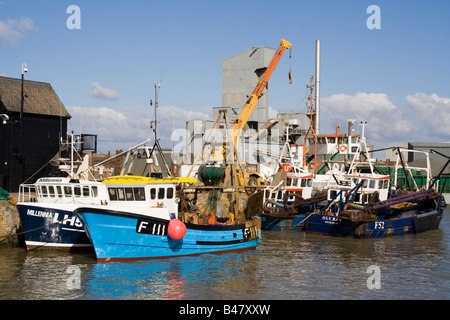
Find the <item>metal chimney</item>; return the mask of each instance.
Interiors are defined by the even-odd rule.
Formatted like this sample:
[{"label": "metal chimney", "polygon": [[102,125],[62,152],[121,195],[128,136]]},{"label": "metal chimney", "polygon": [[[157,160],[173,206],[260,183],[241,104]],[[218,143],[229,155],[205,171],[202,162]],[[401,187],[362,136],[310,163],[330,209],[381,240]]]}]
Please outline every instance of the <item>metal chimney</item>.
[{"label": "metal chimney", "polygon": [[319,135],[320,127],[320,40],[316,40],[316,55],[315,76],[315,104],[316,108],[315,113],[315,133]]}]

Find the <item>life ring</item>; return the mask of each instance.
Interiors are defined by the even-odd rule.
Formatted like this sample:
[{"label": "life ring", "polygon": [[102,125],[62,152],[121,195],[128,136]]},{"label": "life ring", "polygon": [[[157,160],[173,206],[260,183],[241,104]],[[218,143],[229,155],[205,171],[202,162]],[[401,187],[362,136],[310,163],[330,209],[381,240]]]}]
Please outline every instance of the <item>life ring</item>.
[{"label": "life ring", "polygon": [[340,147],[340,151],[343,152],[345,152],[347,148],[345,145],[341,145]]}]

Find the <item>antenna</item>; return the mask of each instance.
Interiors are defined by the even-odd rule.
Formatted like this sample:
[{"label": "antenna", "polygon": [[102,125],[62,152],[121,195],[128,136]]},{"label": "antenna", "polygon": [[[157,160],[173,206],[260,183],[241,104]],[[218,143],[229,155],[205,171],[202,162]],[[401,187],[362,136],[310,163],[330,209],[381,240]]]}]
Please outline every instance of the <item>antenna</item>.
[{"label": "antenna", "polygon": [[[150,121],[150,127],[152,128],[154,123],[154,130],[153,128],[155,135],[155,143],[157,140],[157,122],[158,124],[157,117],[158,99],[158,89],[160,88],[161,84],[161,82],[159,82],[157,86],[156,82],[153,82],[155,90],[155,119],[154,121]],[[150,107],[152,104],[152,100],[150,100]]]}]

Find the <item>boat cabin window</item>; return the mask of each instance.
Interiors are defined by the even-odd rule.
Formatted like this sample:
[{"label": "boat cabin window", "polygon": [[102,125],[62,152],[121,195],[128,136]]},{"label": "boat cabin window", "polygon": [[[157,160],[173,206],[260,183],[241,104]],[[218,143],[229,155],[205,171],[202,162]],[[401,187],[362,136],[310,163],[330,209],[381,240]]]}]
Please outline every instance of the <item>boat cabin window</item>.
[{"label": "boat cabin window", "polygon": [[167,199],[173,199],[174,197],[174,188],[168,188],[167,191],[167,195],[166,193]]},{"label": "boat cabin window", "polygon": [[[109,197],[111,201],[145,201],[145,195],[144,188],[142,187],[135,187],[137,188],[129,187],[124,188],[118,187],[120,188],[110,187],[112,188],[108,188]],[[96,197],[98,192],[96,186],[94,191],[93,189],[93,194],[94,192]]]},{"label": "boat cabin window", "polygon": [[109,196],[111,201],[113,201],[117,200],[117,193],[115,188],[108,188],[108,190]]},{"label": "boat cabin window", "polygon": [[70,186],[64,186],[64,193],[66,197],[71,197],[72,195],[72,187]]},{"label": "boat cabin window", "polygon": [[125,200],[125,196],[124,189],[122,188],[117,188],[117,196],[118,200],[123,201]]},{"label": "boat cabin window", "polygon": [[41,189],[41,193],[43,197],[47,197],[48,195],[47,186],[42,186]]},{"label": "boat cabin window", "polygon": [[369,181],[369,188],[375,188],[376,184],[376,181],[372,179]]},{"label": "boat cabin window", "polygon": [[159,199],[157,200],[169,199],[173,199],[174,197],[174,189],[173,187],[167,188],[167,189],[163,187],[158,187],[160,188],[151,188],[150,191],[150,199],[152,200]]},{"label": "boat cabin window", "polygon": [[134,199],[133,188],[125,188],[125,192],[126,200],[129,201],[134,201]]},{"label": "boat cabin window", "polygon": [[165,198],[165,189],[163,188],[159,188],[158,191],[158,199],[160,200]]},{"label": "boat cabin window", "polygon": [[55,191],[54,186],[49,186],[49,196],[51,197],[55,197]]},{"label": "boat cabin window", "polygon": [[57,186],[56,188],[57,192],[57,196],[60,197],[64,196],[63,195],[62,189],[61,186]]},{"label": "boat cabin window", "polygon": [[80,197],[81,195],[81,190],[80,186],[75,186],[74,189],[74,194],[76,197]]},{"label": "boat cabin window", "polygon": [[144,188],[133,188],[134,197],[135,201],[145,201],[145,195]]},{"label": "boat cabin window", "polygon": [[93,197],[97,197],[98,195],[98,188],[95,186],[94,185],[91,189],[91,192]]},{"label": "boat cabin window", "polygon": [[388,189],[389,184],[389,180],[379,180],[378,187],[380,189]]},{"label": "boat cabin window", "polygon": [[328,142],[329,143],[333,143],[334,145],[335,141],[335,137],[329,137],[327,138]]}]

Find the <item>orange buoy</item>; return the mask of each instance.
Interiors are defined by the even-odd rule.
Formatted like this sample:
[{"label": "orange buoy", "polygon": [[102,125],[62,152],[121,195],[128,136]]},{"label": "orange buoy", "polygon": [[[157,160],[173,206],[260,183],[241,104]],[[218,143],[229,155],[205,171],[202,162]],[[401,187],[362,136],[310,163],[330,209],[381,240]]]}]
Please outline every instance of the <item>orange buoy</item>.
[{"label": "orange buoy", "polygon": [[169,221],[168,230],[168,234],[171,238],[175,240],[179,240],[183,238],[185,236],[186,232],[186,225],[181,221],[177,219],[173,219]]}]

